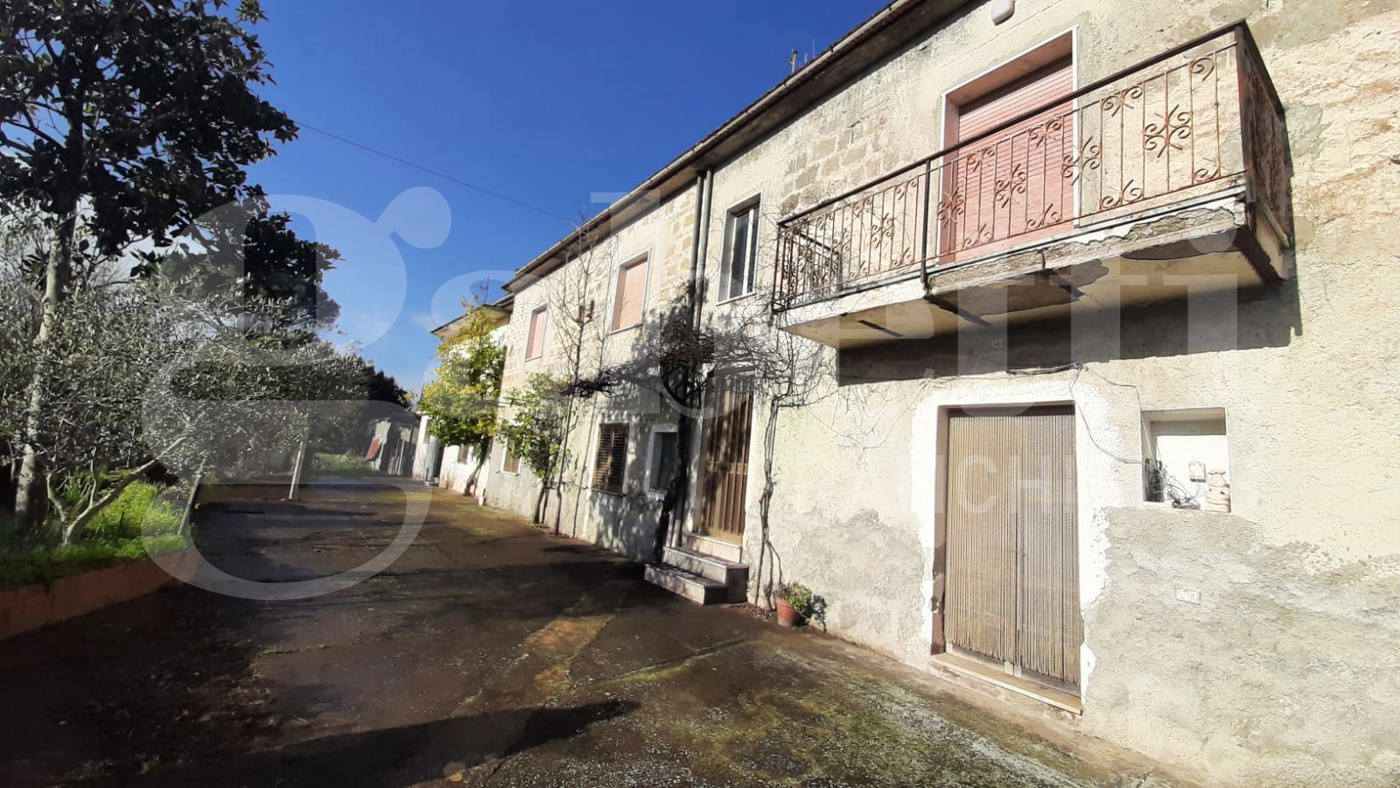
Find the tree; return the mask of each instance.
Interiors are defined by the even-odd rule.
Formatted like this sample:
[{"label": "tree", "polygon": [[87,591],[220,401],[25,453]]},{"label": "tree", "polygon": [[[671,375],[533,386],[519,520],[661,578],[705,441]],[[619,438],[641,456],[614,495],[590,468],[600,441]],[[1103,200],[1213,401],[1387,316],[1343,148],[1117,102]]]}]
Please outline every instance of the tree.
[{"label": "tree", "polygon": [[288,141],[296,134],[292,120],[256,95],[253,87],[269,81],[264,54],[247,26],[262,17],[255,0],[245,0],[231,17],[218,0],[68,0],[57,7],[49,0],[10,0],[0,21],[0,170],[0,207],[31,201],[52,233],[40,281],[42,297],[34,339],[37,351],[27,390],[15,516],[24,528],[38,527],[41,478],[39,446],[50,404],[44,397],[53,386],[55,327],[63,302],[73,294],[75,265],[87,257],[115,258],[133,241],[150,238],[157,248],[168,244],[170,232],[218,205],[236,201],[247,193],[244,167],[272,153],[272,139]]},{"label": "tree", "polygon": [[567,398],[564,393],[567,383],[542,372],[531,376],[524,387],[514,389],[506,395],[506,405],[512,416],[498,428],[509,443],[511,452],[521,459],[541,482],[532,519],[536,524],[544,522],[546,495],[552,484],[558,464],[562,461],[564,414]]},{"label": "tree", "polygon": [[485,462],[497,429],[497,410],[505,357],[505,349],[491,337],[495,325],[481,305],[469,306],[460,332],[440,345],[436,353],[439,361],[435,379],[425,385],[418,408],[429,417],[428,432],[444,445],[468,446],[475,454],[477,462],[466,483],[466,490],[470,493]]},{"label": "tree", "polygon": [[139,254],[142,261],[132,272],[137,275],[175,278],[205,293],[225,293],[239,288],[248,298],[287,304],[287,320],[312,328],[332,325],[339,314],[339,305],[321,288],[324,276],[340,258],[339,251],[323,243],[301,239],[292,228],[289,214],[271,212],[267,201],[255,186],[252,195],[241,203],[225,205],[200,216],[181,234],[180,245],[170,250],[146,250]]},{"label": "tree", "polygon": [[[33,368],[45,364],[53,373],[43,377],[44,427],[30,444],[10,439],[6,447],[32,449],[44,466],[44,492],[57,527],[54,536],[65,544],[77,539],[88,522],[127,486],[158,467],[201,475],[209,469],[288,449],[301,439],[312,417],[324,409],[323,401],[352,398],[360,378],[358,365],[325,342],[250,342],[245,330],[250,318],[283,312],[284,303],[251,301],[238,291],[218,299],[202,293],[192,296],[166,280],[132,280],[116,275],[112,265],[59,303],[51,318],[49,341],[42,344],[31,342],[25,318],[35,314],[40,296],[26,281],[24,270],[12,261],[0,267],[0,290],[10,295],[0,306],[0,354],[16,379],[29,380]],[[0,426],[7,436],[21,434],[26,424],[27,404],[23,397],[6,397],[0,401]]]},{"label": "tree", "polygon": [[611,393],[628,384],[658,393],[677,416],[680,462],[676,462],[657,524],[657,552],[663,545],[691,482],[689,470],[698,447],[693,439],[700,417],[706,414],[705,394],[716,377],[729,376],[743,381],[764,414],[762,485],[758,502],[761,531],[760,551],[755,564],[755,582],[769,598],[783,577],[770,537],[770,511],[776,487],[774,448],[782,412],[815,403],[821,396],[829,365],[824,363],[822,347],[811,340],[772,327],[764,303],[731,308],[722,320],[706,322],[698,319],[695,292],[704,290],[705,282],[700,279],[693,290],[680,294],[661,310],[629,360],[602,370],[596,378],[584,381],[581,389]]},{"label": "tree", "polygon": [[561,437],[560,455],[554,464],[554,476],[549,483],[555,491],[556,504],[553,531],[557,536],[561,531],[564,489],[569,483],[564,476],[570,457],[569,440],[582,417],[575,400],[590,394],[585,383],[585,370],[598,371],[602,363],[602,349],[607,336],[606,319],[596,308],[600,294],[602,303],[609,301],[600,288],[606,288],[616,261],[618,242],[614,236],[598,240],[585,232],[571,245],[566,255],[570,260],[545,282],[552,328],[563,359],[562,390],[571,395],[564,400],[559,430]]}]

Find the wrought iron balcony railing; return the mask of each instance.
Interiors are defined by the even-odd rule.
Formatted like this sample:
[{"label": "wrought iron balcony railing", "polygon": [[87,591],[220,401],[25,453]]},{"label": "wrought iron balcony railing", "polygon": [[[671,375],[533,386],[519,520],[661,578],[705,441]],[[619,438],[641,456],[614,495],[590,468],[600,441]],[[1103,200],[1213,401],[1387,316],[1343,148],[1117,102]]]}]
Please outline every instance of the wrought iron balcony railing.
[{"label": "wrought iron balcony railing", "polygon": [[917,275],[925,277],[943,268],[1066,237],[1095,226],[1148,211],[1196,202],[1232,189],[1242,189],[1248,201],[1286,240],[1290,226],[1287,142],[1281,106],[1248,29],[1241,22],[1083,88],[1049,106],[1038,107],[995,128],[780,221],[772,302],[777,311]]}]

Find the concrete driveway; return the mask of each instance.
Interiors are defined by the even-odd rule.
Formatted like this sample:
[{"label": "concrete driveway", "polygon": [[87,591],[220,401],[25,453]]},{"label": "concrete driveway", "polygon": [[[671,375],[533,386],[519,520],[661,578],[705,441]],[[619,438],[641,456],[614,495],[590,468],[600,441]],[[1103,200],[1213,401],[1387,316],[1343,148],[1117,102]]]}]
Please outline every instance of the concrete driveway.
[{"label": "concrete driveway", "polygon": [[[1093,747],[1069,752],[1014,724],[999,721],[938,681],[817,632],[780,630],[749,607],[697,607],[642,582],[640,566],[579,542],[557,538],[450,493],[424,489],[407,494],[431,499],[428,522],[412,547],[388,570],[343,592],[299,601],[250,602],[181,586],[0,644],[0,784],[69,782],[228,785],[371,785],[452,784],[721,785],[746,784],[1055,785],[1138,782],[1146,771]],[[207,510],[200,540],[209,561],[238,576],[266,580],[306,579],[357,566],[391,541],[402,515],[406,493],[387,487],[348,483],[313,487],[303,502],[280,502],[273,488],[225,490]]]}]

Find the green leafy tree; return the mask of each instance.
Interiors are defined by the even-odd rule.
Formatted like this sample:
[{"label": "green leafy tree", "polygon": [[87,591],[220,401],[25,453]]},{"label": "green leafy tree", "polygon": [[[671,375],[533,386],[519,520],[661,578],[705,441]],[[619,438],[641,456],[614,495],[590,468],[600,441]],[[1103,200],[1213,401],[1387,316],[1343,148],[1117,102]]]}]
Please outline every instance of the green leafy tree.
[{"label": "green leafy tree", "polygon": [[543,523],[546,495],[559,462],[563,462],[562,451],[564,437],[566,397],[563,393],[569,382],[538,372],[529,378],[525,386],[511,391],[505,396],[505,403],[512,416],[500,426],[500,431],[509,443],[511,451],[523,461],[540,482],[533,518],[534,523]]},{"label": "green leafy tree", "polygon": [[495,324],[480,305],[469,308],[459,332],[438,346],[437,354],[439,362],[435,378],[424,386],[418,408],[429,417],[428,432],[442,444],[468,447],[476,454],[477,463],[466,483],[468,492],[472,489],[484,464],[497,430],[497,414],[505,356],[504,348],[491,337]]},{"label": "green leafy tree", "polygon": [[34,339],[38,349],[27,389],[16,506],[16,521],[33,531],[41,520],[42,483],[41,450],[45,437],[62,428],[46,417],[56,354],[50,350],[63,302],[74,293],[74,267],[87,257],[114,258],[136,240],[151,239],[158,248],[169,243],[169,234],[216,206],[239,200],[247,194],[245,167],[271,154],[273,140],[289,141],[296,134],[293,121],[255,94],[255,87],[269,80],[264,53],[247,26],[262,17],[256,1],[245,0],[233,14],[219,0],[8,0],[0,14],[0,209],[31,200],[53,235],[38,282],[42,296]]},{"label": "green leafy tree", "polygon": [[305,324],[309,333],[316,328],[331,325],[339,315],[339,306],[322,288],[324,276],[340,259],[339,251],[323,243],[302,239],[292,228],[289,214],[272,212],[266,199],[257,193],[241,203],[230,204],[201,215],[185,232],[177,249],[146,251],[132,273],[144,276],[156,275],[181,280],[186,287],[209,293],[225,293],[237,288],[254,300],[284,303],[286,322]]}]

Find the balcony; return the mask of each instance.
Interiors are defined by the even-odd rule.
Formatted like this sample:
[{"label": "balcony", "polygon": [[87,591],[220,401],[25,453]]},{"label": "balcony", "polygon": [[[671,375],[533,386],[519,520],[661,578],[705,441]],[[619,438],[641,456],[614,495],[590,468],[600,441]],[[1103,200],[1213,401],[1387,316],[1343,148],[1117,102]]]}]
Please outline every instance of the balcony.
[{"label": "balcony", "polygon": [[1290,167],[1283,111],[1249,31],[1242,23],[1185,44],[908,166],[784,219],[779,225],[772,307],[784,329],[839,347],[931,336],[968,324],[980,326],[1054,317],[1080,305],[1118,307],[1181,298],[1188,292],[1249,288],[1289,276],[1286,250],[1291,246]]}]

